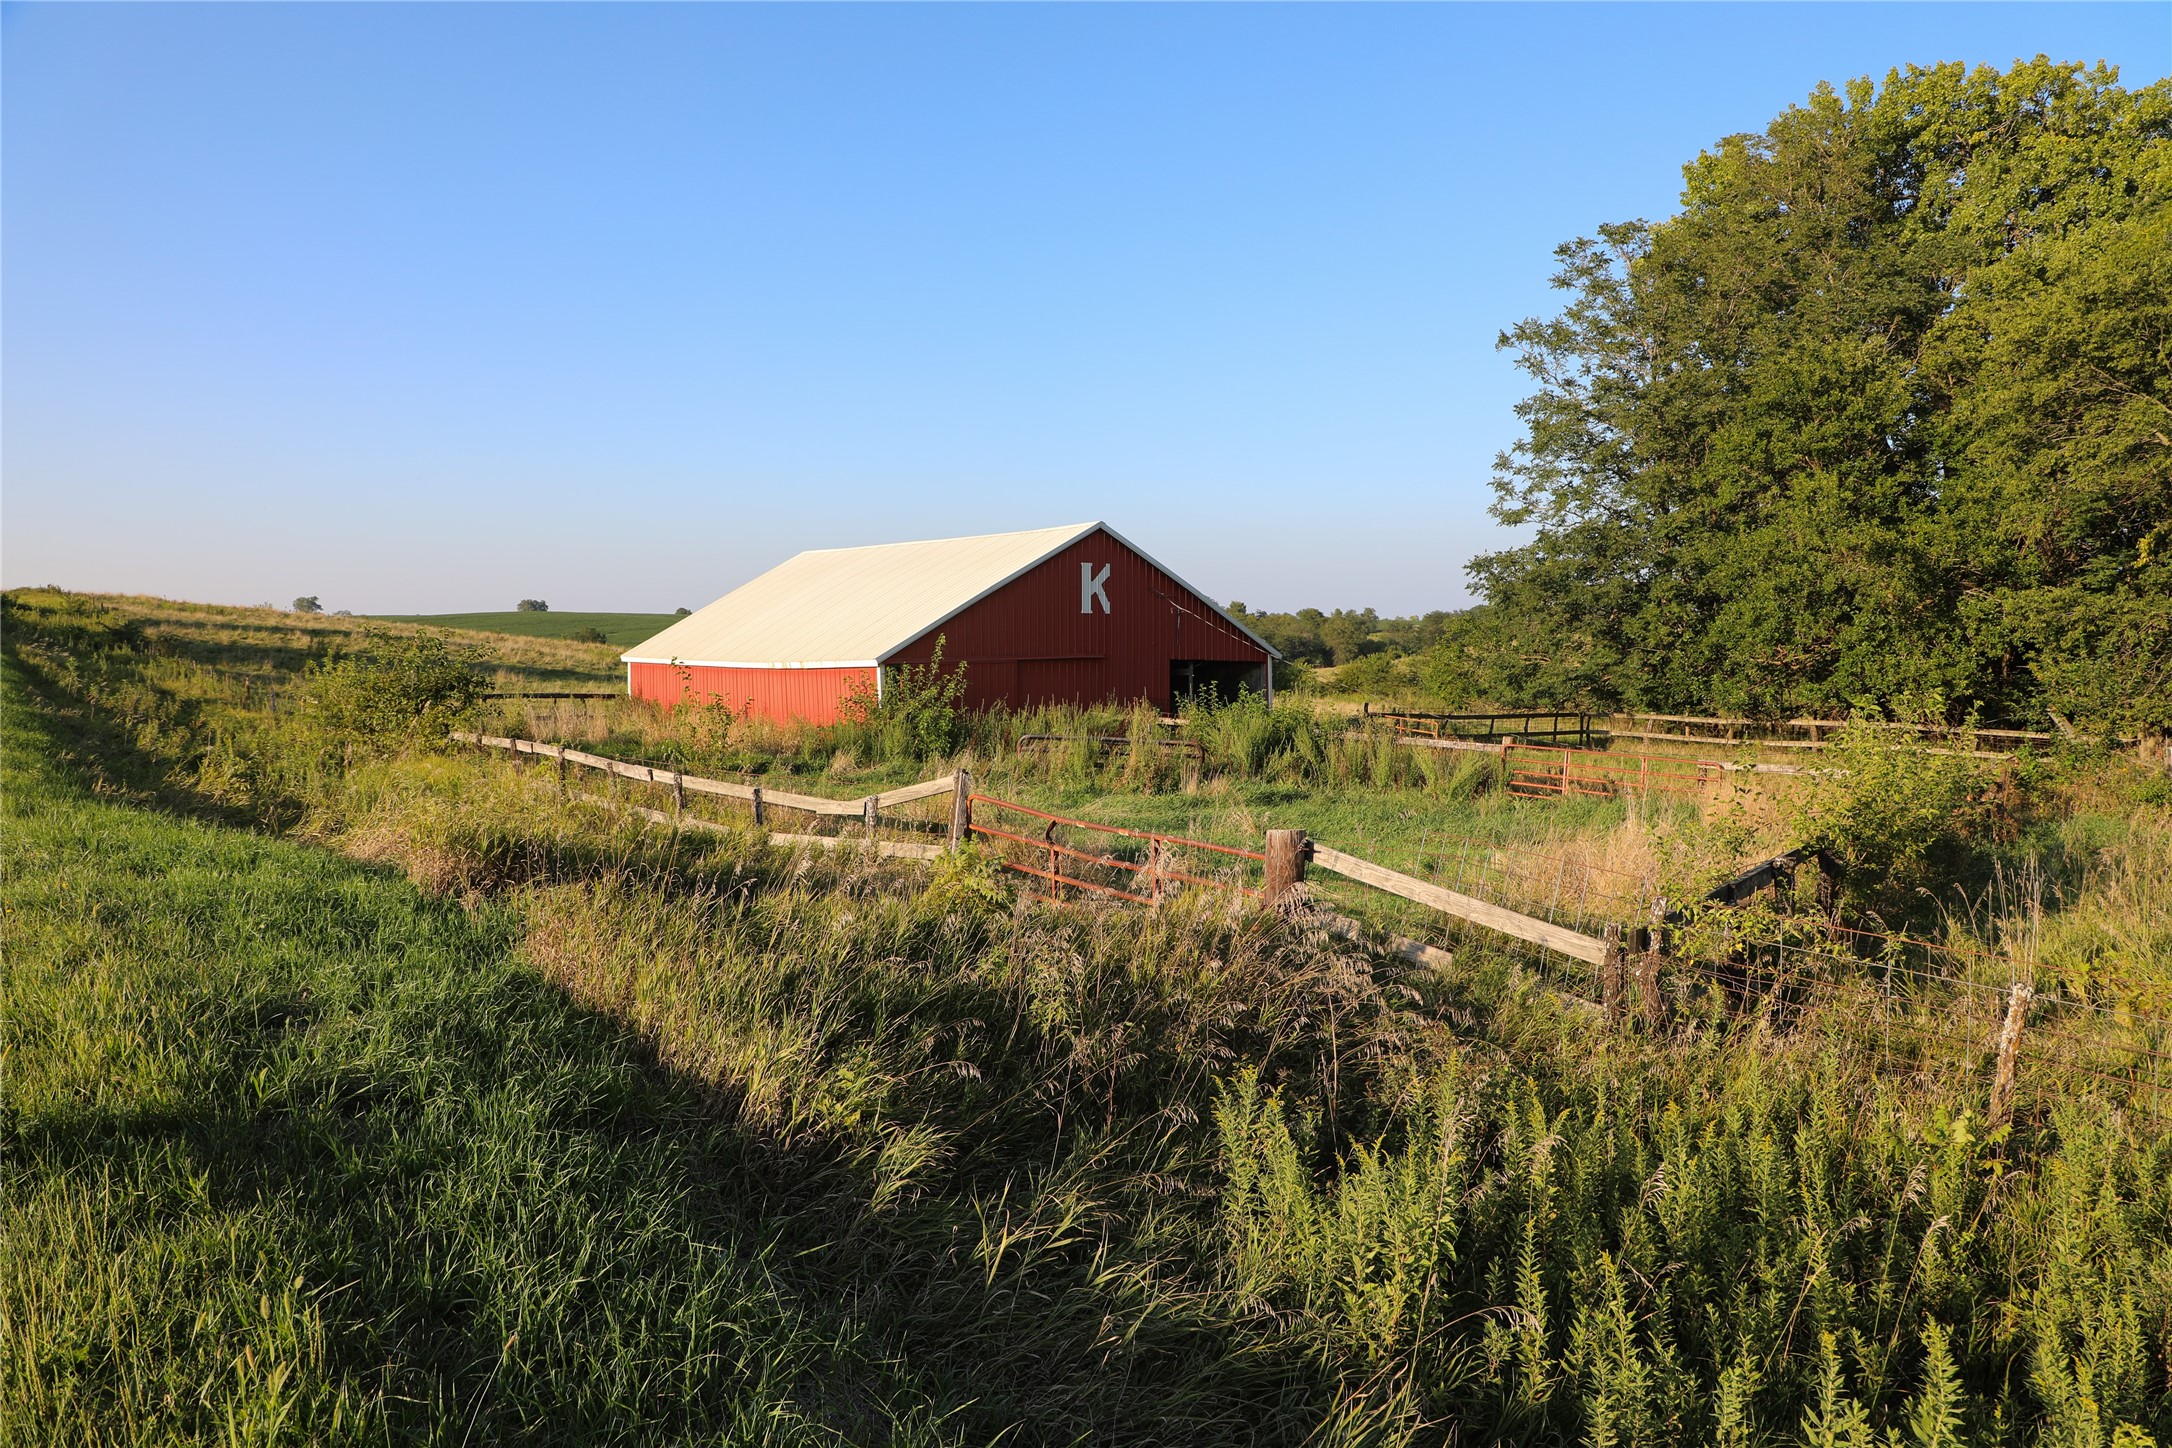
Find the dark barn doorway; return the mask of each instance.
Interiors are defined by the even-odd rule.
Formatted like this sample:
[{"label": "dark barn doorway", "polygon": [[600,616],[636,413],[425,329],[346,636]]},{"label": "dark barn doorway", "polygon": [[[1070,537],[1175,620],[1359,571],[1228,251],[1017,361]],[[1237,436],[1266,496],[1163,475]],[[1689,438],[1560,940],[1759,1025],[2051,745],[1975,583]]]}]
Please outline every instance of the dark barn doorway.
[{"label": "dark barn doorway", "polygon": [[1225,704],[1234,700],[1244,691],[1264,696],[1266,688],[1265,665],[1258,663],[1222,660],[1172,660],[1170,693],[1172,704],[1193,700],[1212,700]]}]

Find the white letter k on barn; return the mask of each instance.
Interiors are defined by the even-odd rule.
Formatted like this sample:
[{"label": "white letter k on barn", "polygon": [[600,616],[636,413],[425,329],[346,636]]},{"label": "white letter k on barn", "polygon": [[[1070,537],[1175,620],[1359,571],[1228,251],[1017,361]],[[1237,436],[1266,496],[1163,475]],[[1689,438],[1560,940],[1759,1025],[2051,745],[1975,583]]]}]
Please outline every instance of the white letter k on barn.
[{"label": "white letter k on barn", "polygon": [[1113,612],[1104,588],[1111,572],[1111,565],[1102,565],[1097,575],[1092,563],[1081,563],[1081,614],[1092,614],[1094,601],[1098,599],[1102,613],[1107,614]]}]

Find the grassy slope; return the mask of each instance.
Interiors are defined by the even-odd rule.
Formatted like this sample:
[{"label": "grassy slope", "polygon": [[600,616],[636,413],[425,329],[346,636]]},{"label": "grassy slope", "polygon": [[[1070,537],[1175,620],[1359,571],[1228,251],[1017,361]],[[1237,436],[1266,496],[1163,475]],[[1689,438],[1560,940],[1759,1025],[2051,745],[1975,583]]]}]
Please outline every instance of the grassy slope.
[{"label": "grassy slope", "polygon": [[[1339,1440],[1377,1411],[1424,1441],[1674,1441],[1794,1437],[1823,1356],[1882,1428],[1936,1408],[1931,1329],[1944,1321],[1960,1364],[1954,1423],[1970,1441],[2106,1443],[2119,1423],[2166,1427],[2168,1147],[2079,1092],[2004,1142],[1971,1133],[1978,1063],[1874,1081],[1843,1016],[1644,1045],[1582,1030],[1476,951],[1448,979],[1389,978],[1242,920],[1028,907],[982,916],[907,872],[773,861],[734,839],[691,861],[659,832],[610,833],[556,799],[546,776],[471,757],[400,759],[317,787],[324,807],[411,867],[465,856],[479,903],[465,915],[361,865],[97,798],[124,783],[140,725],[73,738],[18,710],[8,716],[9,1093],[0,1340],[31,1346],[0,1361],[0,1438],[47,1439],[65,1411],[119,1439],[228,1433],[224,1415],[288,1416],[288,1437],[411,1437],[455,1443],[555,1428],[561,1437],[912,1440],[939,1414],[961,1442],[1024,1418],[1013,1440],[1266,1441],[1317,1422],[1325,1403],[1293,1349],[1340,1375]],[[116,707],[145,681],[227,697],[150,649],[83,674]],[[1250,1064],[1279,1086],[1279,1104],[1237,1089],[1211,1127],[1207,1071],[1241,1082]],[[141,748],[180,749],[185,717]]]},{"label": "grassy slope", "polygon": [[856,1426],[911,1438],[934,1416],[928,1398],[861,1356],[836,1302],[801,1298],[772,1271],[769,1224],[746,1217],[705,1185],[731,1170],[739,1145],[622,1030],[569,1004],[516,959],[508,917],[428,900],[398,876],[313,849],[96,799],[57,760],[74,744],[25,701],[10,665],[5,723],[8,967],[5,1240],[0,1257],[0,1439],[156,1442],[231,1436],[383,1441],[384,1435],[455,1439],[471,1418],[488,1438],[550,1425],[562,1439],[617,1437],[636,1428],[815,1443]]},{"label": "grassy slope", "polygon": [[609,644],[623,648],[649,638],[674,622],[676,615],[640,613],[495,611],[438,615],[396,615],[372,616],[383,621],[538,638],[570,639],[580,629],[591,627],[601,630]]},{"label": "grassy slope", "polygon": [[[1017,1424],[1016,1441],[1154,1441],[1165,1424],[1217,1425],[1207,1441],[1275,1442],[1299,1437],[1320,1411],[1315,1376],[1295,1352],[1241,1348],[1181,1298],[1142,1290],[1157,1268],[1082,1250],[1068,1178],[1034,1137],[1030,1163],[998,1154],[986,1192],[900,1210],[907,1167],[890,1149],[862,1160],[820,1131],[779,1132],[744,1102],[745,1084],[658,1058],[685,1053],[660,1022],[641,1021],[652,986],[684,990],[713,1009],[719,975],[672,969],[629,1000],[651,915],[596,939],[580,891],[508,894],[469,910],[422,894],[396,872],[214,822],[234,811],[197,800],[107,716],[71,693],[27,694],[12,656],[5,662],[6,1094],[0,1137],[0,1441],[465,1441],[982,1442]],[[814,994],[807,1027],[832,1036],[847,992],[950,918],[943,900],[868,914],[816,878],[773,899],[822,964],[778,963]],[[819,1118],[893,1131],[861,1105],[875,1060],[844,1041],[833,1081],[807,1081]],[[1010,1015],[978,982],[958,979],[941,1008]],[[957,1107],[968,1157],[991,1112],[969,1098]],[[1029,1090],[1003,1112],[1042,1131],[1048,1119]],[[545,943],[547,978],[526,957],[568,922],[583,944]],[[696,1059],[735,1050],[730,1029],[703,1032]],[[901,958],[891,988],[924,994],[919,966]],[[457,783],[465,766],[446,760],[423,773]],[[763,1041],[798,1024],[755,1024]]]}]

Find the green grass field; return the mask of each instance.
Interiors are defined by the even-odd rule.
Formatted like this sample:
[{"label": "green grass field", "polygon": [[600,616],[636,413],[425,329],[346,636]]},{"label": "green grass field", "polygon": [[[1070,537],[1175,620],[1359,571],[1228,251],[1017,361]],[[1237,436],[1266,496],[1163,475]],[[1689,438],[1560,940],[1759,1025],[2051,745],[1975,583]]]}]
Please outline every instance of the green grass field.
[{"label": "green grass field", "polygon": [[[6,973],[0,1042],[0,1443],[1343,1444],[1843,1444],[1871,1448],[2146,1448],[2172,1430],[2172,1148],[2141,1081],[2037,1073],[2011,1126],[1985,1126],[1984,1037],[1939,996],[1889,992],[1880,1011],[1777,992],[1735,1016],[1709,996],[1664,1032],[1610,1027],[1519,956],[1463,937],[1452,967],[1414,964],[1299,910],[1283,916],[1194,892],[1153,911],[1045,901],[972,851],[930,865],[779,846],[754,829],[681,834],[562,791],[552,770],[331,722],[314,645],[251,613],[30,591],[7,595],[0,686],[0,862]],[[1240,715],[1200,722],[1202,780],[1089,754],[1022,760],[1000,731],[1064,725],[1059,717],[984,722],[972,748],[1009,789],[1111,819],[1247,835],[1267,817],[1423,856],[1442,836],[1624,843],[1620,804],[1561,815],[1365,740],[1267,739]],[[2056,876],[2041,933],[2084,929],[2107,1041],[2167,974],[2165,856],[2153,814],[2091,825],[2090,872]],[[817,773],[832,791],[956,759],[887,759],[864,728],[780,733],[698,713],[546,701],[526,720],[584,722],[625,749]],[[489,663],[580,648],[505,638]],[[2047,953],[2039,988],[2075,991]]]},{"label": "green grass field", "polygon": [[496,611],[437,615],[391,615],[369,616],[384,621],[539,638],[569,639],[588,627],[599,630],[607,643],[621,648],[639,643],[674,623],[677,615],[637,613]]},{"label": "green grass field", "polygon": [[0,1439],[9,1442],[269,1442],[502,1441],[540,1430],[566,1442],[697,1431],[747,1441],[836,1442],[820,1425],[825,1393],[861,1395],[886,1430],[936,1420],[935,1401],[866,1353],[863,1332],[831,1302],[777,1276],[775,1223],[704,1186],[742,1167],[745,1145],[611,1020],[574,1006],[520,962],[515,919],[427,898],[394,873],[245,831],[97,799],[57,758],[108,741],[66,736],[26,701],[12,665],[6,679],[8,962],[5,1252],[0,1252]]}]

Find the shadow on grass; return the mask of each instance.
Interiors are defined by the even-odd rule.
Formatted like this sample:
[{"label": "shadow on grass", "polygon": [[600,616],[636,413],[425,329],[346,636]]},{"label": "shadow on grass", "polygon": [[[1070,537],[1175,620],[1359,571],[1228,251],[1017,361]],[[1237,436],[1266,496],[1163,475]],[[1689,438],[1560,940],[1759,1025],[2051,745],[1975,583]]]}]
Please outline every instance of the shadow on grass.
[{"label": "shadow on grass", "polygon": [[[673,1073],[621,1023],[573,1004],[519,960],[516,921],[425,896],[392,871],[237,828],[236,813],[169,786],[125,805],[109,781],[148,777],[155,762],[79,700],[32,707],[11,664],[6,714],[11,888],[27,922],[11,965],[17,1029],[48,1042],[102,1029],[131,1042],[127,1074],[75,1082],[64,1059],[26,1065],[6,1121],[16,1283],[54,1314],[38,1340],[75,1346],[46,1364],[108,1425],[163,1395],[176,1434],[202,1433],[278,1398],[241,1369],[283,1351],[261,1335],[296,1300],[290,1411],[306,1435],[338,1439],[337,1412],[413,1441],[718,1439],[775,1442],[1269,1442],[1301,1439],[1318,1420],[1328,1386],[1294,1354],[1247,1339],[1174,1275],[1091,1235],[1028,1227],[1007,1252],[986,1253],[977,1202],[955,1196],[879,1211],[866,1169],[819,1148],[785,1148],[741,1126],[739,1101]],[[66,1286],[103,1273],[146,1274],[126,1309]]]}]

